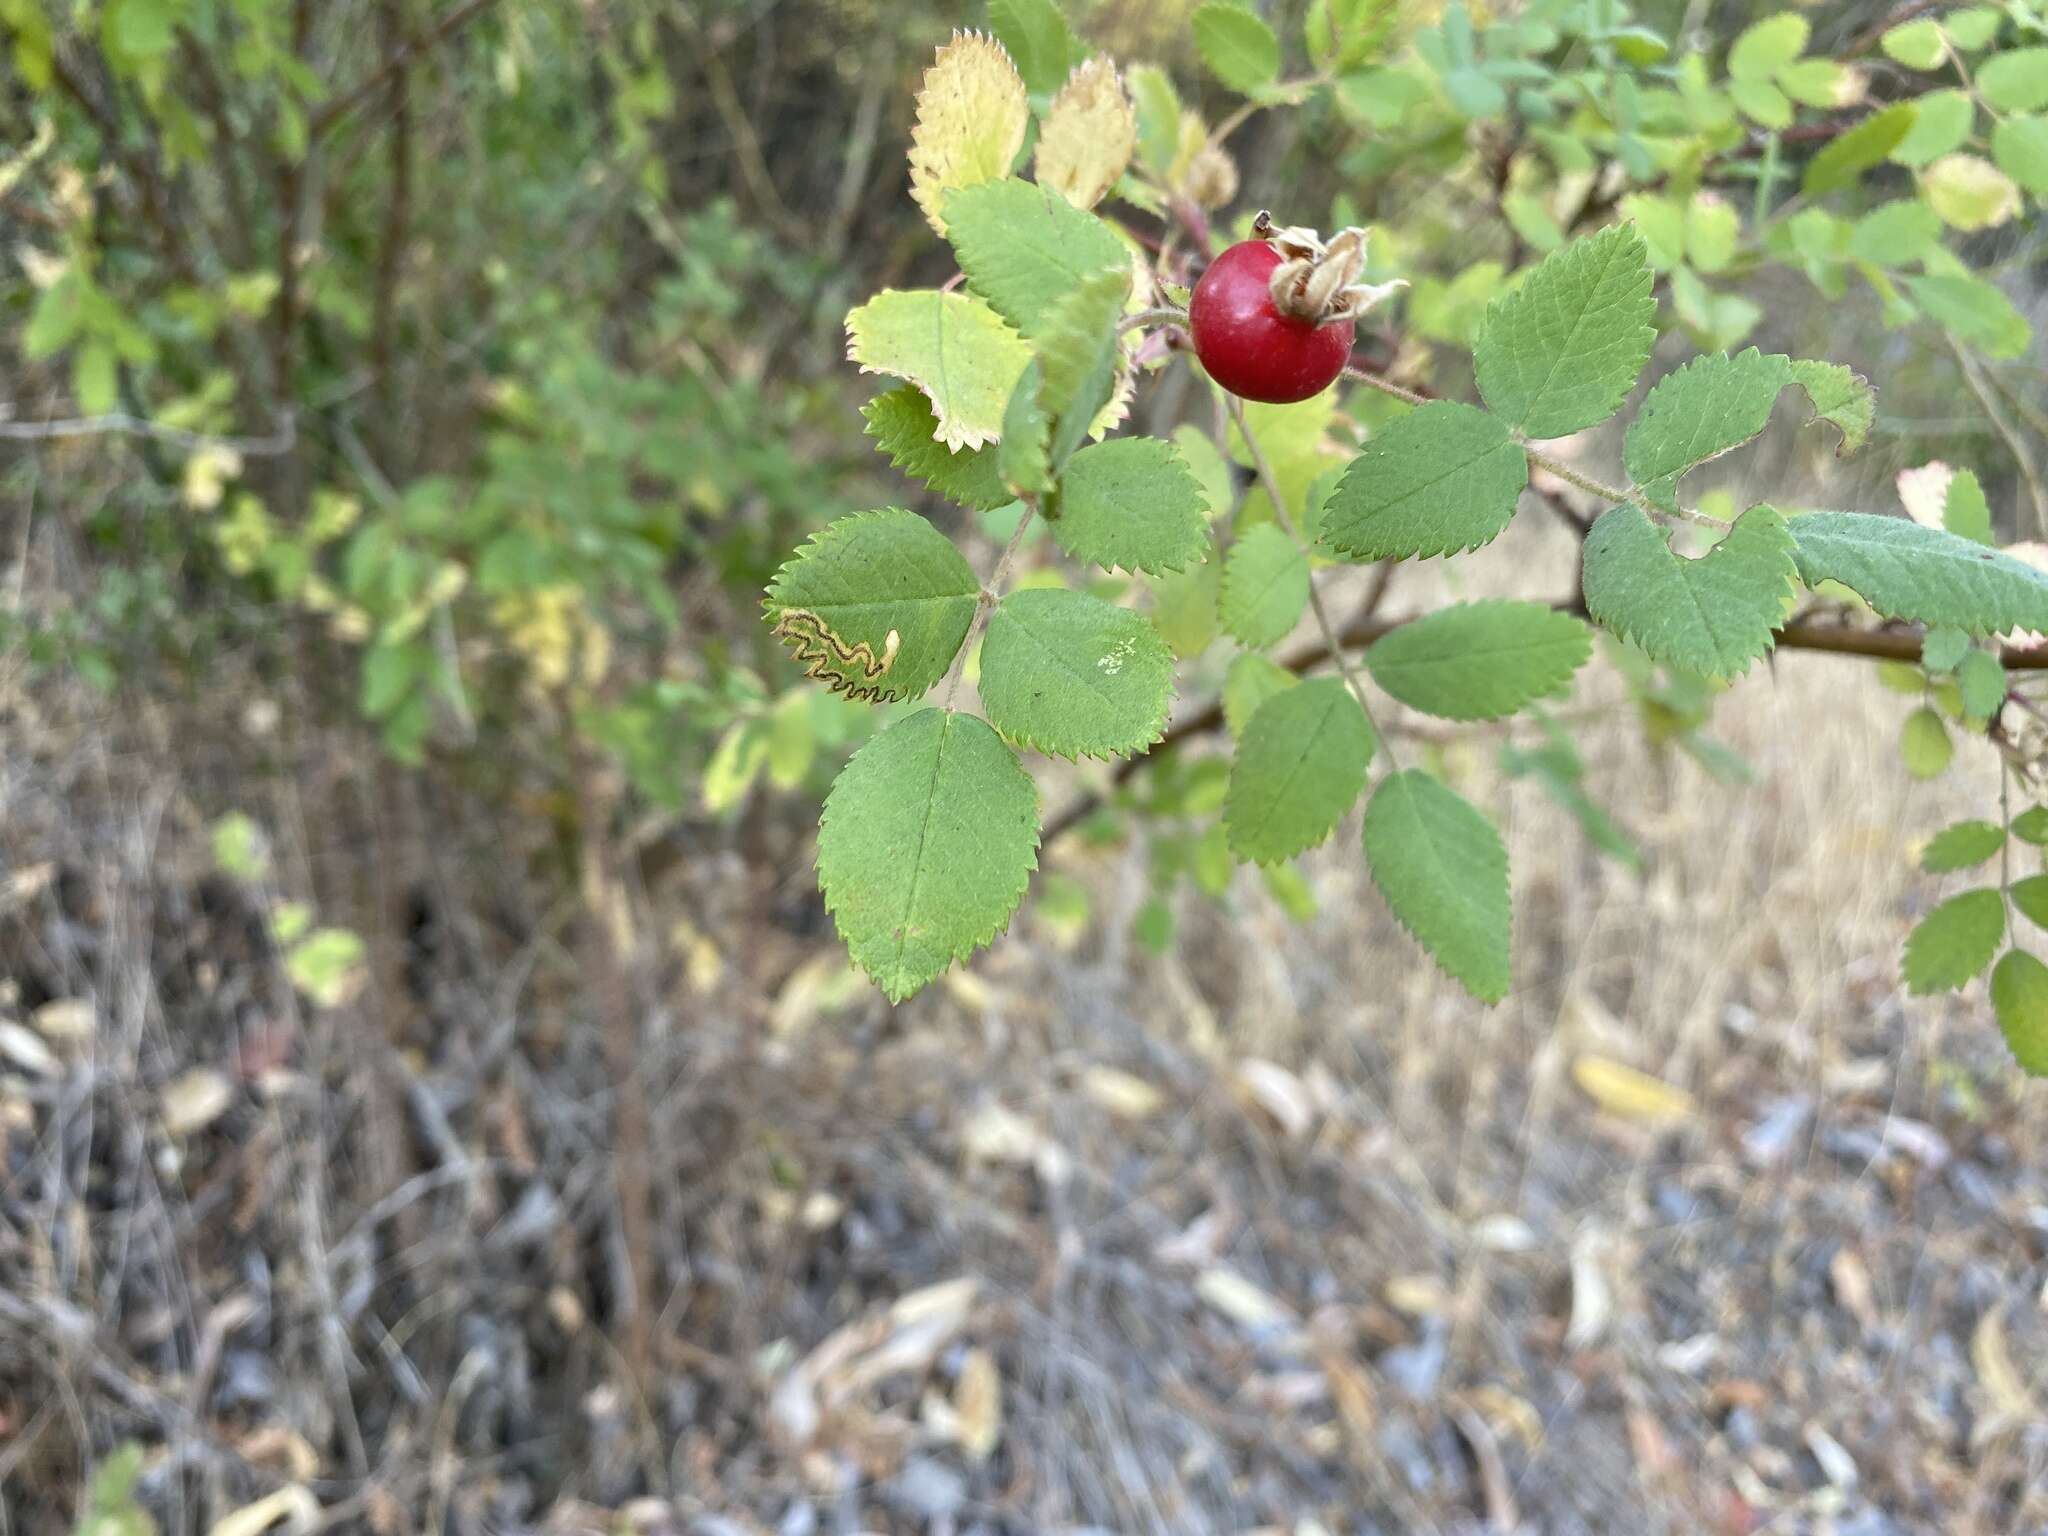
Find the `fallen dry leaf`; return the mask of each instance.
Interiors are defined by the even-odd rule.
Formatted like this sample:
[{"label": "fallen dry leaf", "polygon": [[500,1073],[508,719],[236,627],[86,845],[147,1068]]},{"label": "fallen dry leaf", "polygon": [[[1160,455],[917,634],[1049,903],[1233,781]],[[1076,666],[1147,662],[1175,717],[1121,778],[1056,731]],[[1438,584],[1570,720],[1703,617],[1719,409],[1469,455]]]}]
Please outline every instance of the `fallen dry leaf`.
[{"label": "fallen dry leaf", "polygon": [[234,1087],[222,1073],[204,1068],[193,1068],[165,1085],[159,1096],[159,1108],[166,1131],[176,1138],[194,1134],[217,1120],[233,1102]]},{"label": "fallen dry leaf", "polygon": [[56,1077],[60,1071],[60,1064],[42,1039],[20,1024],[7,1020],[0,1020],[0,1056],[25,1071],[39,1077]]},{"label": "fallen dry leaf", "polygon": [[1315,1104],[1310,1090],[1300,1077],[1276,1063],[1258,1058],[1245,1058],[1236,1067],[1236,1079],[1241,1089],[1254,1104],[1265,1112],[1288,1137],[1297,1139],[1307,1134],[1315,1119]]},{"label": "fallen dry leaf", "polygon": [[2011,1355],[2006,1338],[2002,1307],[1995,1305],[1986,1311],[1973,1331],[1970,1348],[1972,1364],[1994,1411],[1980,1420],[1971,1434],[1973,1447],[1985,1443],[2005,1430],[2028,1426],[2042,1414]]},{"label": "fallen dry leaf", "polygon": [[1086,1096],[1111,1114],[1126,1120],[1140,1120],[1156,1113],[1166,1104],[1165,1095],[1150,1083],[1128,1072],[1105,1066],[1091,1066],[1082,1074],[1081,1085]]},{"label": "fallen dry leaf", "polygon": [[1880,1318],[1874,1299],[1872,1282],[1868,1269],[1854,1249],[1843,1247],[1837,1251],[1830,1263],[1829,1270],[1831,1287],[1838,1302],[1868,1330],[1879,1326]]},{"label": "fallen dry leaf", "polygon": [[321,1508],[309,1490],[298,1484],[291,1484],[224,1516],[210,1527],[209,1536],[258,1536],[280,1521],[287,1521],[292,1531],[309,1530],[319,1523]]},{"label": "fallen dry leaf", "polygon": [[1197,1296],[1215,1310],[1251,1332],[1259,1334],[1295,1331],[1301,1321],[1292,1308],[1231,1269],[1215,1266],[1205,1270],[1197,1279],[1195,1289]]},{"label": "fallen dry leaf", "polygon": [[1693,1099],[1685,1091],[1610,1058],[1594,1054],[1582,1054],[1573,1061],[1571,1072],[1575,1083],[1604,1110],[1628,1120],[1657,1123],[1685,1118],[1694,1111]]},{"label": "fallen dry leaf", "polygon": [[55,999],[42,1005],[29,1018],[36,1031],[48,1039],[63,1044],[75,1044],[90,1038],[94,1033],[96,1021],[95,1010],[90,1000],[79,998]]},{"label": "fallen dry leaf", "polygon": [[1000,1375],[993,1356],[986,1349],[974,1348],[962,1360],[952,1399],[957,1441],[965,1455],[976,1462],[985,1461],[994,1450],[1002,1431],[1002,1411]]},{"label": "fallen dry leaf", "polygon": [[1576,1350],[1589,1347],[1604,1334],[1613,1311],[1613,1296],[1601,1263],[1607,1244],[1604,1230],[1590,1225],[1581,1229],[1573,1243],[1570,1256],[1572,1300],[1566,1339],[1567,1346]]}]

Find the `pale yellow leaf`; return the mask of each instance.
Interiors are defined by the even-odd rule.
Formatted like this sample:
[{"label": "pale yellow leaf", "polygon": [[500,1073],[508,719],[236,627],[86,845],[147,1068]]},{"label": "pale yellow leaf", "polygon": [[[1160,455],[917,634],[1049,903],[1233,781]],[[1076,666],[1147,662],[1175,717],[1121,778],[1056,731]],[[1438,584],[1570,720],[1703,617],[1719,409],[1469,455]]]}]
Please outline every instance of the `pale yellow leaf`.
[{"label": "pale yellow leaf", "polygon": [[0,1057],[35,1076],[54,1077],[61,1071],[58,1061],[39,1037],[23,1026],[10,1020],[0,1020]]},{"label": "pale yellow leaf", "polygon": [[1232,1270],[1218,1266],[1207,1269],[1196,1279],[1195,1290],[1199,1298],[1228,1319],[1252,1332],[1293,1331],[1299,1326],[1299,1318],[1289,1306]]},{"label": "pale yellow leaf", "polygon": [[1574,1060],[1571,1073],[1576,1084],[1605,1111],[1628,1119],[1653,1122],[1684,1118],[1693,1112],[1693,1100],[1685,1091],[1621,1063],[1599,1055],[1583,1054]]},{"label": "pale yellow leaf", "polygon": [[1274,1062],[1259,1058],[1246,1058],[1237,1068],[1238,1083],[1243,1093],[1270,1117],[1289,1138],[1299,1138],[1305,1135],[1314,1123],[1316,1107],[1309,1089],[1299,1076]]},{"label": "pale yellow leaf", "polygon": [[1128,165],[1136,144],[1136,115],[1111,59],[1101,54],[1076,67],[1053,102],[1041,130],[1034,161],[1035,176],[1040,185],[1050,187],[1081,209],[1091,208],[1109,192]]},{"label": "pale yellow leaf", "polygon": [[1006,51],[994,39],[969,30],[955,33],[950,42],[940,47],[919,92],[909,155],[912,196],[936,232],[944,236],[943,202],[947,191],[1006,176],[1023,142],[1029,118],[1026,90]]},{"label": "pale yellow leaf", "polygon": [[219,1118],[233,1102],[233,1087],[221,1073],[205,1068],[194,1068],[166,1084],[160,1095],[159,1108],[166,1131],[173,1136],[186,1136],[203,1129]]},{"label": "pale yellow leaf", "polygon": [[1000,1375],[993,1357],[986,1349],[976,1348],[967,1352],[961,1363],[954,1391],[952,1404],[957,1442],[968,1457],[975,1462],[985,1461],[995,1448],[1002,1430],[1002,1411]]},{"label": "pale yellow leaf", "polygon": [[79,1043],[91,1037],[95,1028],[95,1009],[89,1000],[80,998],[55,999],[42,1005],[31,1016],[31,1022],[35,1029],[47,1039],[63,1043]]},{"label": "pale yellow leaf", "polygon": [[1111,1114],[1124,1119],[1139,1120],[1156,1113],[1164,1104],[1165,1096],[1152,1084],[1130,1073],[1104,1066],[1090,1066],[1082,1076],[1082,1088],[1088,1097]]},{"label": "pale yellow leaf", "polygon": [[1973,1332],[1970,1346],[1971,1358],[1980,1384],[1991,1403],[1993,1412],[1979,1421],[1972,1440],[1982,1441],[2007,1428],[2027,1426],[2041,1416],[2041,1411],[2011,1354],[2006,1337],[2001,1306],[1994,1305],[1986,1311]]},{"label": "pale yellow leaf", "polygon": [[286,1530],[295,1532],[313,1529],[320,1521],[321,1510],[317,1500],[304,1486],[292,1484],[224,1516],[210,1528],[209,1536],[257,1536],[283,1521]]},{"label": "pale yellow leaf", "polygon": [[1605,1273],[1606,1234],[1597,1227],[1589,1226],[1581,1231],[1575,1239],[1570,1253],[1571,1305],[1566,1337],[1567,1346],[1574,1349],[1590,1348],[1604,1333],[1613,1314],[1614,1298]]},{"label": "pale yellow leaf", "polygon": [[1957,152],[1940,157],[1922,173],[1925,199],[1945,223],[1965,231],[1977,231],[2001,225],[2020,213],[2023,199],[2015,182],[1992,163],[1972,154]]}]

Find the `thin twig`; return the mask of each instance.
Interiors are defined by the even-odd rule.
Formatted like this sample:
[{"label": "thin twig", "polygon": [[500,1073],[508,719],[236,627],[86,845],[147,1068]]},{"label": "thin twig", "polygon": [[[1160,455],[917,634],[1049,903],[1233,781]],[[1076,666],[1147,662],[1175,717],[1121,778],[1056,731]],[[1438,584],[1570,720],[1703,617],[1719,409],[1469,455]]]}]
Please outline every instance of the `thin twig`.
[{"label": "thin twig", "polygon": [[2025,436],[2008,418],[1993,388],[1965,346],[1951,333],[1945,333],[1948,344],[1953,351],[1965,380],[1998,434],[2013,455],[2033,503],[2037,531],[2041,537],[2048,537],[2048,487],[2044,487]]},{"label": "thin twig", "polygon": [[291,411],[280,412],[278,429],[266,437],[243,437],[200,433],[169,426],[127,413],[112,413],[90,417],[27,422],[0,421],[0,440],[44,440],[102,435],[146,437],[194,450],[211,448],[226,449],[247,457],[269,457],[290,453],[296,442],[296,421]]},{"label": "thin twig", "polygon": [[308,140],[316,142],[353,111],[377,95],[393,74],[407,66],[414,57],[438,47],[489,8],[496,0],[466,0],[443,16],[423,34],[386,58],[374,69],[353,85],[332,96],[313,113],[308,123]]},{"label": "thin twig", "polygon": [[[1274,512],[1276,521],[1308,562],[1312,553],[1298,531],[1272,468],[1250,427],[1240,399],[1231,394],[1228,406]],[[1308,586],[1309,604],[1316,623],[1323,636],[1329,659],[1334,662],[1374,733],[1385,744],[1385,734],[1379,730],[1359,677],[1348,659],[1338,633],[1327,612],[1311,568]],[[1399,767],[1390,744],[1382,745],[1390,766]]]},{"label": "thin twig", "polygon": [[1428,397],[1405,388],[1383,377],[1356,366],[1347,366],[1343,372],[1343,376],[1417,407],[1430,403]]}]

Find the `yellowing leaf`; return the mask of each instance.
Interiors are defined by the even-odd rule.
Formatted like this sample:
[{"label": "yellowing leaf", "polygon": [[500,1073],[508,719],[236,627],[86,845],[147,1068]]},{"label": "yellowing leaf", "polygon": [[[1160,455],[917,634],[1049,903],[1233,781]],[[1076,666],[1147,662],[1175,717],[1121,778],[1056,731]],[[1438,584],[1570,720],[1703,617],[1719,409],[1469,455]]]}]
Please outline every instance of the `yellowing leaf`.
[{"label": "yellowing leaf", "polygon": [[995,1448],[1002,1430],[1001,1382],[995,1360],[986,1349],[976,1348],[967,1352],[960,1365],[952,1401],[957,1441],[966,1457],[976,1462],[985,1461]]},{"label": "yellowing leaf", "polygon": [[1938,459],[1917,467],[1898,471],[1896,484],[1900,500],[1914,521],[1926,527],[1939,528],[1944,527],[1944,513],[1949,487],[1955,475],[1954,468]]},{"label": "yellowing leaf", "polygon": [[1052,104],[1041,130],[1034,163],[1036,181],[1053,189],[1080,208],[1091,208],[1103,198],[1123,173],[1136,147],[1137,117],[1110,58],[1099,55],[1076,67]]},{"label": "yellowing leaf", "polygon": [[1006,176],[1023,142],[1029,117],[1025,86],[1004,48],[991,37],[973,31],[955,33],[951,41],[939,48],[919,93],[909,156],[912,196],[937,234],[947,233],[941,211],[946,191]]},{"label": "yellowing leaf", "polygon": [[224,1516],[209,1529],[209,1536],[257,1536],[282,1522],[286,1531],[295,1532],[311,1530],[319,1523],[322,1511],[317,1500],[303,1485],[291,1484]]},{"label": "yellowing leaf", "polygon": [[1605,1111],[1625,1118],[1652,1122],[1682,1118],[1692,1113],[1693,1101],[1685,1091],[1609,1058],[1585,1053],[1572,1062],[1572,1076],[1577,1085]]},{"label": "yellowing leaf", "polygon": [[1098,1065],[1087,1068],[1081,1079],[1081,1086],[1088,1097],[1112,1115],[1122,1119],[1139,1120],[1156,1113],[1165,1104],[1165,1096],[1157,1087],[1141,1078],[1118,1069]]},{"label": "yellowing leaf", "polygon": [[938,440],[950,450],[979,447],[1000,437],[1004,411],[1017,380],[1033,357],[1030,347],[985,301],[968,295],[927,290],[885,290],[847,315],[849,358],[867,371],[904,379],[917,386],[932,403]]},{"label": "yellowing leaf", "polygon": [[203,1129],[219,1118],[233,1103],[234,1089],[223,1074],[206,1068],[194,1068],[164,1086],[159,1096],[159,1106],[166,1131],[174,1137],[184,1137]]},{"label": "yellowing leaf", "polygon": [[1926,199],[1945,223],[1964,231],[1977,231],[2003,224],[2021,212],[2022,200],[2016,184],[1992,163],[1974,155],[1960,152],[1943,155],[1922,173]]}]

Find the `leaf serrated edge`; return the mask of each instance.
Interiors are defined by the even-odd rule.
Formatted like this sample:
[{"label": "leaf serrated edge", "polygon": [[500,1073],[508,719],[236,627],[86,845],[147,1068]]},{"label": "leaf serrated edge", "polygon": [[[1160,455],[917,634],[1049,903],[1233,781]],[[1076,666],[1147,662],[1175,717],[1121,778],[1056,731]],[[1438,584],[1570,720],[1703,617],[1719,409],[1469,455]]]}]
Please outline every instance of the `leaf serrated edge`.
[{"label": "leaf serrated edge", "polygon": [[[1497,992],[1485,993],[1478,991],[1466,980],[1452,973],[1437,954],[1434,948],[1397,908],[1380,881],[1369,848],[1366,853],[1368,872],[1390,914],[1443,975],[1481,1002],[1492,1006],[1503,1001],[1511,987],[1511,981]],[[1502,892],[1506,896],[1509,915],[1509,950],[1512,957],[1514,914],[1511,858],[1497,826],[1463,796],[1456,797],[1489,825],[1501,856],[1500,871]],[[1361,823],[1361,842],[1363,846],[1374,800],[1387,785],[1403,775],[1398,773],[1388,776],[1367,800]],[[1446,792],[1457,796],[1457,792],[1437,781]],[[1408,769],[1407,773],[1426,773],[1423,769]]]},{"label": "leaf serrated edge", "polygon": [[[1787,545],[1785,552],[1794,574],[1787,576],[1781,596],[1795,596],[1798,588],[1797,563],[1793,552],[1795,547],[1790,538],[1790,523],[1782,514],[1762,503],[1758,503],[1737,518],[1735,526],[1739,526],[1743,518],[1763,506],[1773,513],[1787,533]],[[1767,627],[1764,649],[1756,655],[1747,658],[1733,672],[1708,674],[1729,680],[1744,676],[1755,662],[1771,655],[1775,651],[1777,624]],[[1685,556],[1670,548],[1670,535],[1644,512],[1645,519],[1664,541],[1666,552],[1672,559],[1695,564],[1713,558],[1720,548],[1718,543],[1701,556],[1691,557]],[[1636,625],[1625,623],[1611,622],[1606,616],[1594,615],[1594,622],[1642,649],[1641,632]]]},{"label": "leaf serrated edge", "polygon": [[[1241,535],[1229,550],[1223,551],[1218,585],[1217,608],[1218,621],[1223,630],[1242,645],[1256,652],[1263,652],[1283,639],[1300,622],[1301,614],[1297,614],[1286,630],[1269,640],[1255,642],[1248,639],[1233,627],[1229,611],[1232,606],[1232,594],[1235,589],[1232,580],[1234,567],[1229,555],[1245,541]],[[1310,557],[1296,546],[1293,551],[1306,567],[1310,566]],[[1253,526],[1278,529],[1278,523],[1268,522]],[[1312,581],[1312,566],[1309,573]]]},{"label": "leaf serrated edge", "polygon": [[1010,70],[1017,83],[1019,97],[1025,104],[1024,121],[1015,144],[1011,145],[1010,160],[1014,160],[1029,129],[1029,93],[1011,55],[998,37],[975,29],[956,28],[947,42],[936,48],[933,61],[921,74],[916,100],[915,118],[907,154],[911,173],[912,197],[928,223],[942,239],[947,233],[943,217],[943,194],[938,209],[927,208],[916,192],[922,145],[919,134],[926,126],[926,94],[933,84],[932,76],[942,68],[951,49],[963,45],[984,45],[992,50]]},{"label": "leaf serrated edge", "polygon": [[[950,947],[948,965],[916,985],[902,991],[895,990],[893,983],[868,972],[870,979],[892,1003],[899,1004],[913,996],[952,966],[960,964],[1007,932],[1020,909],[1033,877],[1039,870],[1039,855],[1043,846],[1043,817],[1039,810],[1037,785],[1028,772],[1012,754],[1012,765],[1031,790],[1034,815],[1031,846],[1022,875],[1009,897],[1006,913],[984,933]],[[821,863],[823,830],[829,817],[834,792],[829,790],[819,810],[820,850],[813,855],[813,867],[827,913],[837,922],[839,907],[826,887]],[[940,713],[958,716],[958,711],[940,709]],[[902,965],[900,945],[895,965]],[[989,726],[990,731],[1001,740],[1001,735]],[[914,713],[904,719],[916,718]]]}]

